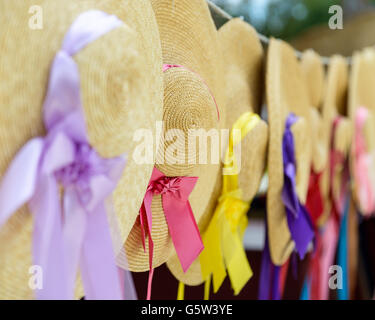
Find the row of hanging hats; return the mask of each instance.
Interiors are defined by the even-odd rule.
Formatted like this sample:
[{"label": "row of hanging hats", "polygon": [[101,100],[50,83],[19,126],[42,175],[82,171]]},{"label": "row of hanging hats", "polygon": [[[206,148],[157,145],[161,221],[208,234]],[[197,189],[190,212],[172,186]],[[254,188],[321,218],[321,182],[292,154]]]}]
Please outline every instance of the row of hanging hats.
[{"label": "row of hanging hats", "polygon": [[[375,53],[371,48],[355,54],[349,80],[348,67],[345,58],[333,56],[326,73],[317,53],[307,50],[299,61],[292,47],[280,40],[271,39],[266,55],[254,29],[240,19],[232,19],[217,30],[205,0],[85,0],[81,1],[37,0],[34,4],[43,8],[43,30],[31,30],[25,23],[30,17],[28,4],[15,1],[3,1],[0,5],[0,16],[5,32],[1,41],[0,80],[0,299],[67,299],[85,297],[89,299],[111,299],[134,298],[128,272],[149,272],[147,298],[151,299],[153,270],[164,263],[180,282],[179,298],[183,297],[183,285],[205,284],[205,297],[209,295],[211,282],[216,293],[228,274],[235,295],[239,293],[253,273],[242,242],[249,209],[265,173],[268,177],[267,204],[267,238],[262,268],[282,266],[293,253],[303,258],[311,246],[330,247],[336,239],[324,241],[328,227],[337,228],[344,211],[346,193],[351,189],[358,209],[369,217],[375,210],[375,181],[373,123]],[[189,134],[195,128],[207,132],[226,129],[230,139],[218,138],[222,152],[222,161],[203,163],[199,161],[206,150],[189,148]],[[215,141],[211,138],[206,145],[208,159],[212,159]],[[324,251],[315,250],[317,262],[331,261],[333,257],[323,260]],[[264,281],[264,297],[271,297]],[[349,87],[348,105],[345,98]]]}]

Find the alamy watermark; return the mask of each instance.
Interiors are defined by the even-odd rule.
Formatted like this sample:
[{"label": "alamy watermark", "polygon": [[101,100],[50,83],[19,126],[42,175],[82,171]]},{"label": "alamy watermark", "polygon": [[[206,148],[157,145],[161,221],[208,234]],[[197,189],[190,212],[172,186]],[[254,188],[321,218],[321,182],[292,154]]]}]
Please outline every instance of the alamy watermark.
[{"label": "alamy watermark", "polygon": [[339,290],[343,289],[343,274],[342,267],[338,265],[334,265],[330,266],[328,271],[331,275],[328,282],[328,285],[331,290]]},{"label": "alamy watermark", "polygon": [[[133,140],[136,144],[132,156],[133,161],[138,165],[147,164],[188,165],[225,164],[223,171],[223,175],[229,175],[238,174],[241,169],[241,130],[237,129],[232,130],[231,136],[228,129],[190,129],[187,132],[180,129],[172,129],[164,130],[164,121],[156,121],[155,132],[150,129],[140,129],[136,130],[133,136]],[[229,144],[233,145],[233,154],[229,156],[226,154]]]},{"label": "alamy watermark", "polygon": [[32,30],[39,30],[43,29],[43,9],[41,6],[37,5],[32,5],[34,6],[30,6],[29,11],[28,11],[31,16],[30,17],[28,23],[29,28]]},{"label": "alamy watermark", "polygon": [[328,13],[332,15],[329,20],[328,23],[329,28],[333,30],[342,30],[343,28],[343,8],[339,5],[333,5],[329,7]]}]

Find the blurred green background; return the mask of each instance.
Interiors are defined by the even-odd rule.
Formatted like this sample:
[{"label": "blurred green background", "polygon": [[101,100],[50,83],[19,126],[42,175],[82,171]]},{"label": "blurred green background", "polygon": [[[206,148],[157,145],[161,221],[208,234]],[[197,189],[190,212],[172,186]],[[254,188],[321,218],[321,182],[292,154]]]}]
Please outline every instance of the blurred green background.
[{"label": "blurred green background", "polygon": [[252,25],[261,33],[267,36],[272,36],[286,40],[289,40],[297,36],[304,31],[314,26],[327,23],[331,15],[328,12],[329,7],[333,5],[341,5],[344,13],[344,20],[349,19],[358,14],[375,9],[375,0],[213,0],[213,2],[233,16],[241,16]]}]

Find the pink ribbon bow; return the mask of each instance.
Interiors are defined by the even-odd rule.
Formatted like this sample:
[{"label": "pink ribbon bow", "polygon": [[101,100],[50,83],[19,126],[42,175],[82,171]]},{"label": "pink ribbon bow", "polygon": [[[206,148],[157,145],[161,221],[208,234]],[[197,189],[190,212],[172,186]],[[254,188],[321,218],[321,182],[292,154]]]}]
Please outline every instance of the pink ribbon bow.
[{"label": "pink ribbon bow", "polygon": [[[91,42],[122,24],[117,18],[100,11],[89,11],[80,15],[73,24],[65,38],[62,50],[58,52],[52,64],[48,90],[44,105],[44,121],[47,132],[46,136],[32,139],[19,151],[7,170],[0,187],[0,227],[4,224],[14,212],[27,203],[34,215],[33,248],[33,263],[42,267],[43,273],[43,289],[35,291],[38,299],[73,299],[77,269],[81,267],[81,275],[87,299],[123,299],[119,272],[116,266],[111,237],[104,201],[113,191],[125,165],[125,159],[119,157],[110,159],[102,159],[91,146],[87,137],[80,94],[80,81],[78,68],[72,56]],[[59,186],[64,188],[62,193]]]},{"label": "pink ribbon bow", "polygon": [[354,150],[355,162],[355,175],[357,180],[358,196],[360,204],[361,209],[363,213],[369,215],[375,211],[375,205],[374,192],[372,182],[370,176],[371,172],[371,167],[373,164],[373,160],[371,155],[366,149],[366,144],[363,135],[363,129],[365,122],[369,115],[367,109],[361,106],[356,112],[355,121],[355,146]]},{"label": "pink ribbon bow", "polygon": [[141,225],[143,245],[145,249],[145,239],[148,235],[149,249],[149,259],[150,271],[148,284],[147,299],[151,299],[151,289],[153,273],[152,258],[153,260],[153,242],[151,234],[152,230],[152,215],[151,206],[153,195],[161,195],[164,213],[172,240],[184,272],[189,268],[191,264],[198,256],[203,249],[203,245],[199,231],[188,199],[198,179],[197,177],[167,177],[156,168],[154,168],[153,173],[140,210],[140,219]]}]

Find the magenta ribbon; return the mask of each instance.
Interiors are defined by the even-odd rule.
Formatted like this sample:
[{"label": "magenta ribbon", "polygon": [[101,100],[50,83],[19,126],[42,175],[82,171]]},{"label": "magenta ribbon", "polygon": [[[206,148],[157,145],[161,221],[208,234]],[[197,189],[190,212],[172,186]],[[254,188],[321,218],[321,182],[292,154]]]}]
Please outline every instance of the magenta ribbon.
[{"label": "magenta ribbon", "polygon": [[[79,70],[72,56],[96,39],[123,24],[118,18],[100,11],[92,10],[79,15],[64,38],[62,49],[56,55],[51,68],[48,90],[43,107],[44,115],[44,123],[47,130],[46,136],[32,139],[18,152],[4,176],[0,188],[0,227],[18,210],[27,202],[34,217],[33,246],[33,263],[42,267],[43,273],[43,289],[36,291],[36,298],[41,299],[73,299],[78,266],[80,267],[86,299],[123,299],[119,270],[116,266],[114,253],[105,205],[106,198],[112,193],[123,170],[126,160],[122,157],[107,159],[101,158],[90,145],[86,131],[80,92],[80,83]],[[62,193],[59,186],[63,187]]]},{"label": "magenta ribbon", "polygon": [[169,231],[176,251],[184,272],[187,270],[203,249],[203,242],[188,199],[198,179],[197,177],[167,177],[155,167],[146,192],[143,203],[140,210],[140,219],[141,225],[143,245],[145,249],[145,239],[148,235],[149,251],[149,262],[150,270],[148,284],[147,299],[151,299],[151,291],[153,272],[153,267],[152,263],[153,257],[152,222],[152,212],[151,207],[153,195],[161,195],[162,199],[162,204]]},{"label": "magenta ribbon", "polygon": [[367,108],[361,107],[356,111],[355,120],[355,138],[354,151],[353,149],[355,159],[354,164],[355,171],[354,171],[357,182],[357,191],[360,204],[360,207],[364,214],[369,215],[375,212],[375,202],[374,187],[370,178],[370,169],[373,164],[373,160],[371,154],[367,151],[366,146],[365,140],[363,134],[363,129],[365,122],[368,117],[368,113]]}]

